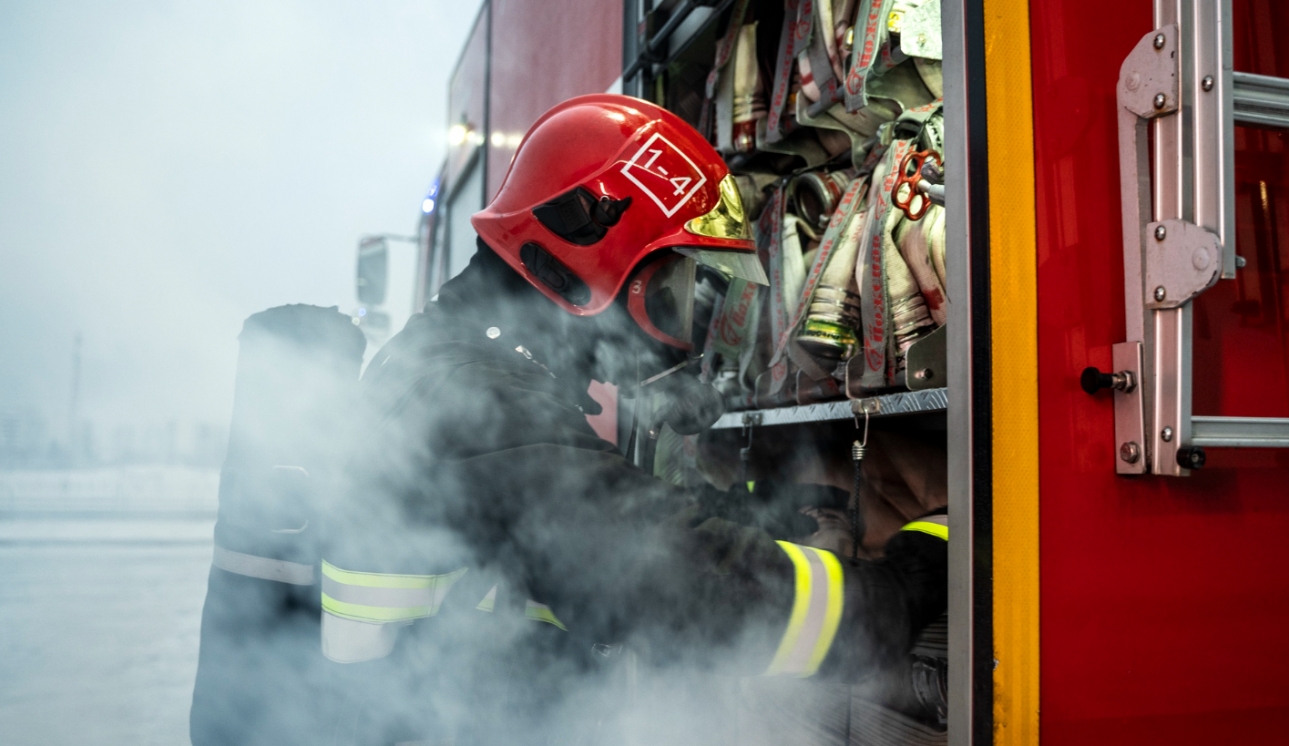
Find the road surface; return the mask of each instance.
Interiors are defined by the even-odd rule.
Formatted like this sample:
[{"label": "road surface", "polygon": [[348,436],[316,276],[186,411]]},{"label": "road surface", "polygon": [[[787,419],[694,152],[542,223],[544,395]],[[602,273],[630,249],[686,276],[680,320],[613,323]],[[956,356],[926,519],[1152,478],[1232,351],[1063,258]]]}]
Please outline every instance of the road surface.
[{"label": "road surface", "polygon": [[0,741],[8,746],[161,745],[188,745],[187,720],[198,649],[200,617],[212,547],[213,512],[170,515],[152,512],[0,512]]}]

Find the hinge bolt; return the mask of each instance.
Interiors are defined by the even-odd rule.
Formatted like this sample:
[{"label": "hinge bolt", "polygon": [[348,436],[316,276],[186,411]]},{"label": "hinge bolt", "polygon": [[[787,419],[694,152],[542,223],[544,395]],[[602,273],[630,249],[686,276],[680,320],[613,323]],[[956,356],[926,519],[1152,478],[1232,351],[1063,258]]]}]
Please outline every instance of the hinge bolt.
[{"label": "hinge bolt", "polygon": [[1166,290],[1163,286],[1159,286],[1154,290],[1153,297],[1157,302],[1161,302],[1165,300],[1166,296]]},{"label": "hinge bolt", "polygon": [[1166,104],[1167,100],[1165,93],[1159,93],[1154,96],[1153,103],[1155,109],[1163,109]]},{"label": "hinge bolt", "polygon": [[1160,50],[1164,47],[1166,42],[1166,38],[1163,33],[1159,33],[1154,37],[1153,44],[1155,49]]},{"label": "hinge bolt", "polygon": [[1247,261],[1245,257],[1238,255],[1235,258],[1235,263],[1237,268],[1243,268],[1247,265]]},{"label": "hinge bolt", "polygon": [[1154,236],[1157,241],[1163,241],[1167,234],[1166,228],[1163,224],[1155,226],[1157,227],[1154,230]]},{"label": "hinge bolt", "polygon": [[1214,80],[1211,75],[1203,77],[1201,84],[1202,90],[1206,92],[1210,92],[1213,88],[1214,84]]},{"label": "hinge bolt", "polygon": [[1119,458],[1124,462],[1130,464],[1135,464],[1140,458],[1140,446],[1135,442],[1125,442],[1120,446],[1119,453]]},{"label": "hinge bolt", "polygon": [[1173,438],[1173,429],[1170,427],[1165,427],[1161,432],[1161,439],[1165,442],[1171,442]]}]

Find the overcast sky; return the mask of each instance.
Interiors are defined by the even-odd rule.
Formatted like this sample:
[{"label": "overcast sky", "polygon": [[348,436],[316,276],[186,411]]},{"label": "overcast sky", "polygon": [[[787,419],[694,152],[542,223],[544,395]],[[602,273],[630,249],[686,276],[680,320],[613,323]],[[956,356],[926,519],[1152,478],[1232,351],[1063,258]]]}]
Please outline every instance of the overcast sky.
[{"label": "overcast sky", "polygon": [[480,2],[476,0],[383,0],[375,2],[269,0],[78,2],[8,0],[0,4],[0,313],[0,410],[31,409],[45,414],[56,437],[66,428],[74,334],[84,333],[83,409],[101,435],[124,423],[147,428],[171,420],[227,424],[238,332],[246,315],[289,301],[353,308],[353,258],[357,237],[368,232],[413,233],[423,196],[445,151],[446,82]]}]

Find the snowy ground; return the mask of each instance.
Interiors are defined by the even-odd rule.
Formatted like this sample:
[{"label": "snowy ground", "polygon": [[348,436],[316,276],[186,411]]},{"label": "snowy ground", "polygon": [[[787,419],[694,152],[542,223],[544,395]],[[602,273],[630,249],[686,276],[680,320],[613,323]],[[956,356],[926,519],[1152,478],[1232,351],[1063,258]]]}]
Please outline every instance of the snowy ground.
[{"label": "snowy ground", "polygon": [[133,469],[112,471],[0,473],[0,742],[14,746],[81,746],[85,744],[187,744],[187,715],[197,657],[200,613],[210,559],[217,473],[178,469]]}]

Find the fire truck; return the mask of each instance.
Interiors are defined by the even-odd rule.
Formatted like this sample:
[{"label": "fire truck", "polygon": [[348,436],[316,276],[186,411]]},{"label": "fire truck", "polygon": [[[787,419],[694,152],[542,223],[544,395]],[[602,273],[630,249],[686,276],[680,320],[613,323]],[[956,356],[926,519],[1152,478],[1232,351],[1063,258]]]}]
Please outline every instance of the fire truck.
[{"label": "fire truck", "polygon": [[[1289,44],[1289,4],[1276,0],[730,0],[485,0],[450,80],[447,159],[422,205],[414,300],[420,307],[470,260],[476,242],[469,220],[498,190],[525,131],[547,108],[574,95],[612,90],[663,103],[710,136],[741,180],[773,286],[738,303],[736,286],[721,287],[710,328],[744,333],[743,347],[710,337],[704,365],[729,387],[730,410],[688,455],[729,478],[736,470],[847,485],[868,438],[930,475],[950,512],[950,598],[947,625],[947,715],[940,727],[885,741],[866,730],[856,701],[833,690],[779,716],[753,742],[1002,744],[1285,743],[1289,700],[1289,367]],[[861,249],[835,298],[821,296],[830,233],[880,242]],[[865,507],[869,533],[881,533],[882,515]],[[631,421],[607,430],[627,442]]]}]

